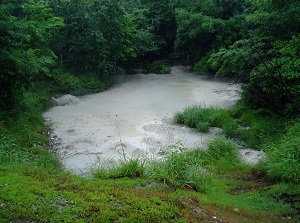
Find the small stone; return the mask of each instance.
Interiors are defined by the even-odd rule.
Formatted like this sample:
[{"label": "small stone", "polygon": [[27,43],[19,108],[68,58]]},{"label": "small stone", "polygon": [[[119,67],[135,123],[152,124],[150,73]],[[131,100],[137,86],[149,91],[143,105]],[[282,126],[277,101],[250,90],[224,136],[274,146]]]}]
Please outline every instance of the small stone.
[{"label": "small stone", "polygon": [[198,207],[194,209],[194,212],[198,213],[202,213],[202,209]]}]

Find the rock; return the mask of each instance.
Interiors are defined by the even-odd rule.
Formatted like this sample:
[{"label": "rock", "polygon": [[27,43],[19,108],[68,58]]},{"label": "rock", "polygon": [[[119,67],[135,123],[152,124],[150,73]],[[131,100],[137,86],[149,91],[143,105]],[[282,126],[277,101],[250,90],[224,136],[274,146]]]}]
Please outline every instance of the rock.
[{"label": "rock", "polygon": [[249,148],[242,148],[244,149],[240,149],[239,154],[240,152],[240,157],[243,162],[247,164],[254,165],[258,163],[260,161],[266,158],[266,156],[264,152],[262,151],[256,150]]},{"label": "rock", "polygon": [[222,135],[223,131],[223,129],[222,128],[214,127],[210,127],[208,131],[208,132],[214,136]]},{"label": "rock", "polygon": [[63,106],[67,105],[76,104],[80,102],[80,99],[72,95],[68,94],[66,95],[65,95],[58,97],[52,97],[52,102],[54,106]]}]

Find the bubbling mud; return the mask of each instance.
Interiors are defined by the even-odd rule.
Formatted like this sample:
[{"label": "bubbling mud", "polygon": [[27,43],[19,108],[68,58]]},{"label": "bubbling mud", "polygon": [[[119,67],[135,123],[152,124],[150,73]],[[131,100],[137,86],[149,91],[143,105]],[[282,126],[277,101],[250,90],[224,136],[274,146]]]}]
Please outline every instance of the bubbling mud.
[{"label": "bubbling mud", "polygon": [[172,118],[176,112],[183,111],[186,107],[196,105],[222,107],[229,107],[235,104],[240,95],[240,85],[206,75],[187,71],[181,66],[172,67],[172,72],[166,75],[142,74],[122,76],[122,81],[114,87],[104,92],[78,98],[75,103],[69,103],[61,107],[58,101],[57,106],[53,107],[43,114],[45,119],[52,127],[53,148],[67,169],[75,173],[84,175],[90,172],[91,168],[100,160],[113,163],[119,161],[125,157],[130,158],[136,157],[159,158],[161,149],[178,144],[188,148],[204,147],[206,141],[220,133],[220,129],[212,128],[208,134],[199,133],[189,128],[174,124]]}]

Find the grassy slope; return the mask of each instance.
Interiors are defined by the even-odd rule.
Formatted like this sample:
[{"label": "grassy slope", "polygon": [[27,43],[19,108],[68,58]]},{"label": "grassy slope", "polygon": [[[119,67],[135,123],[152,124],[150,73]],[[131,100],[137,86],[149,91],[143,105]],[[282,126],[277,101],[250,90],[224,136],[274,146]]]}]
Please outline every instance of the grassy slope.
[{"label": "grassy slope", "polygon": [[228,199],[219,195],[210,196],[189,190],[177,189],[150,189],[145,187],[148,181],[141,179],[122,179],[112,180],[84,179],[61,172],[53,173],[35,168],[23,166],[13,168],[5,166],[0,166],[0,214],[1,218],[0,222],[15,222],[19,220],[22,222],[54,222],[212,222],[216,219],[222,219],[223,222],[282,222],[282,218],[269,213],[264,210],[260,211],[250,207],[239,207],[239,197],[235,200],[237,206],[229,205]]}]

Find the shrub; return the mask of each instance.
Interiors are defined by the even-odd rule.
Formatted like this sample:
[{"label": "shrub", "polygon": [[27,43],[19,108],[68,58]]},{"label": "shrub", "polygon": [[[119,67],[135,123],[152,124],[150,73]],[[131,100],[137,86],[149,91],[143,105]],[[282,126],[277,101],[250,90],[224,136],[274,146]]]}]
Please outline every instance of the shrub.
[{"label": "shrub", "polygon": [[80,88],[80,79],[77,77],[61,69],[57,69],[52,73],[52,77],[54,81],[54,84],[57,86],[58,90],[58,91],[65,92],[70,92],[75,90],[76,89]]},{"label": "shrub", "polygon": [[[81,89],[85,90],[88,93],[97,93],[102,91],[106,89],[107,87],[107,86],[100,78],[95,75],[91,74],[87,75],[85,75],[80,77],[81,84],[80,82]],[[75,93],[75,95],[81,95],[77,93],[77,94]]]},{"label": "shrub", "polygon": [[266,57],[271,58],[258,66],[255,67],[250,74],[250,81],[244,90],[244,98],[251,104],[255,106],[270,109],[280,114],[284,114],[295,115],[300,114],[300,99],[299,87],[300,85],[300,76],[299,72],[300,66],[300,36],[298,36],[289,41],[278,41],[273,44],[273,49],[268,52],[267,53]]}]

